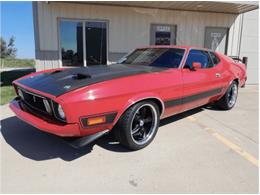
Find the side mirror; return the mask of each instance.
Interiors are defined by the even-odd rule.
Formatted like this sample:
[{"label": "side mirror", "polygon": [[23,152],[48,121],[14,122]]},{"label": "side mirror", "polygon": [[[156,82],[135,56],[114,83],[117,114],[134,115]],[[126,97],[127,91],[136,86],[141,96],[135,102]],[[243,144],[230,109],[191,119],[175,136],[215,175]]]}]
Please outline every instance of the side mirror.
[{"label": "side mirror", "polygon": [[192,65],[192,69],[195,70],[201,69],[202,67],[201,63],[197,62],[193,62]]}]

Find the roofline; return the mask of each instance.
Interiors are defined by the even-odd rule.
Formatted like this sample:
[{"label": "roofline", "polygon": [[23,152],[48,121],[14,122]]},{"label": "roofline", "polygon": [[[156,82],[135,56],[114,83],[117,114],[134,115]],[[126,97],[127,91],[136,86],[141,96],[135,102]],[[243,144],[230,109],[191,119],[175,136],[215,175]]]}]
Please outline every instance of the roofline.
[{"label": "roofline", "polygon": [[153,48],[172,48],[187,49],[194,49],[207,50],[211,51],[210,49],[201,47],[194,46],[184,45],[146,45],[148,46],[144,46],[138,47],[138,49]]},{"label": "roofline", "polygon": [[[108,2],[110,2],[111,1],[106,1],[97,3],[94,1],[80,2],[82,1],[61,1],[63,2],[57,1],[46,1],[47,4],[54,3],[67,3],[80,4],[89,5],[104,6],[123,7],[136,8],[155,9],[165,10],[172,11],[186,11],[193,12],[212,13],[229,14],[236,15],[241,14],[258,9],[259,8],[258,3],[258,1],[253,1],[249,2],[243,1],[234,1],[230,2],[226,1],[210,1],[213,2],[227,4],[233,4],[242,2],[243,3],[246,5],[253,7],[248,9],[248,10],[235,13],[236,12],[228,12],[204,10],[196,10],[188,9],[182,8],[184,9],[172,8],[167,8],[152,6],[133,5],[114,4]],[[165,2],[167,1],[162,1],[162,3]]]}]

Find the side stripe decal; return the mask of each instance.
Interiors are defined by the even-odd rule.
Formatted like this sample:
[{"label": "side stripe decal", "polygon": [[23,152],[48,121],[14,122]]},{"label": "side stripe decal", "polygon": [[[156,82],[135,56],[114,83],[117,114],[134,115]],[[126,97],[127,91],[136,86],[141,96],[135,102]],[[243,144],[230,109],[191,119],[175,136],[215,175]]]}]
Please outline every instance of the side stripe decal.
[{"label": "side stripe decal", "polygon": [[188,103],[205,98],[215,95],[216,95],[222,91],[222,88],[218,88],[211,90],[196,94],[184,97],[178,99],[174,99],[165,101],[164,100],[165,108],[167,108]]}]

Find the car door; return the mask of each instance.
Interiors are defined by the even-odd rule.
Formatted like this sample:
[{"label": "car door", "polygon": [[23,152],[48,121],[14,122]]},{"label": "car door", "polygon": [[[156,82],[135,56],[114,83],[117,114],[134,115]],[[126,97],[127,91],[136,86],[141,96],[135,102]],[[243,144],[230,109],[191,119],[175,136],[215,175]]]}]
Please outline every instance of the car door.
[{"label": "car door", "polygon": [[[183,111],[191,109],[207,103],[211,100],[210,99],[215,97],[221,93],[221,89],[220,85],[221,85],[219,81],[222,75],[218,72],[219,67],[215,66],[209,53],[207,50],[190,49],[182,70],[183,87],[182,110]],[[195,62],[200,63],[202,67],[196,70],[192,69],[192,64]]]},{"label": "car door", "polygon": [[181,105],[179,103],[180,98],[181,100],[182,94],[182,76],[181,69],[179,69],[180,66],[184,57],[185,51],[185,49],[177,48],[170,48],[162,54],[161,56],[151,63],[152,68],[153,67],[162,67],[169,68],[157,75],[160,79],[160,81],[158,84],[160,87],[160,95],[162,98],[164,102],[165,109],[164,116],[169,116],[180,112]]}]

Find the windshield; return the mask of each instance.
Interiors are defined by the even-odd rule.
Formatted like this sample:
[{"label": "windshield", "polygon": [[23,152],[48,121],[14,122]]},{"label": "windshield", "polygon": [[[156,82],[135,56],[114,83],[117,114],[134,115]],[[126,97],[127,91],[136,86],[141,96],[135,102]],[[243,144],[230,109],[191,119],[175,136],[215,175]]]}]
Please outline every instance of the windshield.
[{"label": "windshield", "polygon": [[161,67],[174,68],[178,68],[181,62],[184,55],[185,50],[184,49],[172,48],[147,48],[145,49],[138,49],[132,52],[132,53],[120,60],[120,63],[125,64],[143,65],[150,66]]}]

